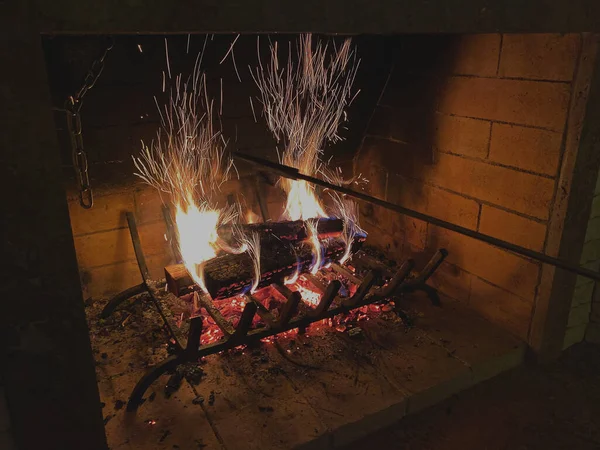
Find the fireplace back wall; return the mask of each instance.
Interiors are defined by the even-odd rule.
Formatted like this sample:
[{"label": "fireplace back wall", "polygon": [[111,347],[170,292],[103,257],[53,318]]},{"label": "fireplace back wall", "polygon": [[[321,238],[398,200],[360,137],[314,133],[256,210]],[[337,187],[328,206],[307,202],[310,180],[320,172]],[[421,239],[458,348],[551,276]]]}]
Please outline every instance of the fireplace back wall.
[{"label": "fireplace back wall", "polygon": [[[567,125],[582,43],[581,35],[552,35],[489,34],[454,37],[440,36],[413,40],[400,48],[393,72],[377,107],[360,151],[355,155],[355,171],[364,173],[371,181],[368,187],[370,194],[536,251],[548,252],[548,224],[552,215],[567,136]],[[448,247],[450,256],[432,282],[444,294],[468,304],[489,319],[502,325],[524,340],[528,339],[533,311],[540,292],[540,264],[486,244],[371,205],[362,207],[363,224],[374,241],[396,259],[430,254],[437,247]],[[577,98],[586,93],[577,92]]]},{"label": "fireplace back wall", "polygon": [[[436,35],[356,36],[361,64],[355,85],[362,90],[351,108],[344,141],[325,150],[344,168],[350,163],[370,180],[365,189],[373,195],[537,251],[553,253],[548,235],[558,199],[556,195],[569,136],[567,125],[573,103],[587,95],[585,91],[572,95],[581,68],[583,36],[578,34],[490,34],[482,35]],[[125,210],[135,212],[152,277],[163,277],[162,268],[174,260],[167,245],[159,195],[132,176],[131,155],[140,151],[140,139],[149,144],[159,125],[153,95],[160,92],[165,61],[164,38],[155,36],[120,36],[108,57],[105,71],[87,97],[82,111],[85,145],[92,163],[90,170],[97,201],[90,211],[78,206],[77,193],[69,182],[68,197],[84,298],[108,295],[138,284],[140,280],[125,220]],[[362,224],[370,234],[368,241],[399,261],[409,257],[425,261],[437,247],[448,247],[451,256],[431,282],[445,295],[464,302],[525,340],[529,339],[533,311],[540,298],[548,295],[550,281],[541,282],[541,265],[505,251],[371,205],[361,206]],[[246,68],[256,63],[256,36],[241,36],[235,47],[235,58],[243,82],[239,82],[230,58],[220,63],[235,35],[217,35],[206,46],[205,65],[214,96],[218,96],[221,78],[224,86],[223,128],[230,147],[275,160],[275,142],[260,119],[256,123],[247,97],[257,93]],[[97,38],[62,37],[46,39],[45,44],[54,103],[59,106],[75,90],[102,44]],[[203,35],[194,35],[187,54],[187,36],[168,37],[172,72],[187,71],[204,41]],[[253,191],[255,177],[246,166],[238,165],[241,176],[224,186],[222,200],[232,193],[259,214]],[[265,187],[271,218],[279,217],[283,199],[277,189]],[[63,115],[57,112],[56,121],[66,162],[70,159]],[[581,341],[586,323],[575,322],[566,338]],[[67,179],[72,180],[72,167],[64,167]]]},{"label": "fireplace back wall", "polygon": [[[205,35],[192,35],[188,46],[188,36],[118,36],[106,59],[105,68],[94,88],[87,93],[82,110],[84,145],[90,161],[90,175],[95,196],[94,208],[87,210],[80,207],[71,165],[70,144],[62,111],[55,112],[55,120],[62,151],[70,215],[84,298],[110,295],[140,283],[140,275],[135,259],[125,215],[126,211],[134,211],[151,276],[155,278],[164,277],[163,266],[174,262],[165,238],[166,230],[162,212],[163,200],[155,189],[147,186],[135,177],[131,156],[139,153],[142,139],[147,146],[155,137],[160,124],[154,96],[160,105],[165,100],[161,96],[163,71],[167,72],[164,42],[168,42],[170,65],[173,76],[180,72],[188,76],[199,52],[205,47],[202,66],[207,75],[209,92],[220,110],[220,86],[223,85],[222,128],[230,151],[238,150],[276,161],[276,143],[261,117],[257,90],[247,68],[257,65],[257,35],[222,34],[209,36],[204,46]],[[327,155],[348,163],[358,147],[390,69],[390,38],[382,36],[358,36],[353,39],[362,62],[355,82],[361,92],[349,109],[347,129],[342,131],[345,140],[329,150]],[[77,90],[93,60],[108,41],[100,37],[80,36],[48,37],[43,39],[54,105],[61,107],[67,97]],[[224,203],[230,194],[261,216],[254,192],[256,178],[254,169],[238,161],[232,180],[222,187],[220,201]],[[280,190],[263,183],[261,187],[267,200],[270,218],[277,219],[281,215],[284,199]],[[297,36],[278,35],[271,37],[279,42],[281,58],[288,54],[286,41]],[[260,40],[263,59],[266,59],[269,37],[263,36]],[[223,59],[234,40],[235,68],[231,57]],[[250,95],[254,97],[255,119],[249,100]],[[351,176],[351,163],[346,174]]]}]

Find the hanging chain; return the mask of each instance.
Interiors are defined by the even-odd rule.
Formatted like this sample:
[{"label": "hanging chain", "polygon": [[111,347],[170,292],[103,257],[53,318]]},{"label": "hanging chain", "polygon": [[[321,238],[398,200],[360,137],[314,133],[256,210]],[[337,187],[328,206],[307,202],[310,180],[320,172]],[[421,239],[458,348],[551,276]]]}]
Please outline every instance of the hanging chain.
[{"label": "hanging chain", "polygon": [[82,86],[73,96],[69,96],[66,101],[64,107],[67,125],[71,141],[72,153],[72,161],[76,176],[79,193],[79,202],[81,206],[86,209],[92,208],[93,204],[93,194],[89,178],[87,154],[84,149],[83,142],[81,119],[80,111],[83,104],[83,99],[86,94],[95,84],[104,69],[104,61],[109,51],[113,48],[114,41],[111,37],[110,43],[99,58],[95,60],[86,75]]}]

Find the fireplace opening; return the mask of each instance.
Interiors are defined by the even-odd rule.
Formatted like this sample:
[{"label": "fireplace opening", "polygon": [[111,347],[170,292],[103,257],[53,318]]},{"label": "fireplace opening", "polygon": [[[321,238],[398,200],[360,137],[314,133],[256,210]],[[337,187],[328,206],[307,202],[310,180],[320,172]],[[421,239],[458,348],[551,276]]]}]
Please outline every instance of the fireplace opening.
[{"label": "fireplace opening", "polygon": [[[301,180],[290,180],[235,158],[235,151],[283,164],[305,173],[538,252],[558,255],[556,232],[564,226],[596,43],[586,35],[523,34],[358,36],[197,34],[160,36],[46,36],[43,41],[64,169],[64,179],[108,442],[111,448],[298,448],[315,444],[334,449],[522,362],[527,348],[536,348],[540,339],[536,314],[556,291],[554,273],[537,261]],[[582,339],[587,325],[569,320],[561,344],[567,345]]]}]

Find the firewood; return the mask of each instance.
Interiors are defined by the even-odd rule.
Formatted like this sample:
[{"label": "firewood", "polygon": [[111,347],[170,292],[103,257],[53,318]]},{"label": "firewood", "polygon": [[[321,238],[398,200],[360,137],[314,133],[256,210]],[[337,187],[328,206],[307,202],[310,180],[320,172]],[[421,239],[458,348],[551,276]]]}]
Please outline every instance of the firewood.
[{"label": "firewood", "polygon": [[[254,282],[254,267],[252,259],[248,253],[228,254],[211,259],[204,264],[204,280],[206,288],[213,299],[224,299],[248,291]],[[260,249],[260,269],[261,275],[258,287],[262,287],[275,283],[282,283],[286,277],[293,275],[298,269],[300,273],[309,271],[313,264],[313,246],[309,241],[295,242],[276,240]],[[165,273],[169,290],[176,295],[180,295],[190,288],[194,288],[194,282],[184,266],[180,264],[165,267]],[[340,237],[321,240],[323,261],[338,261],[345,251],[345,244]],[[365,234],[357,234],[354,238],[351,251],[356,252],[362,245],[366,238]]]},{"label": "firewood", "polygon": [[[263,241],[271,238],[295,242],[303,240],[308,237],[308,233],[305,221],[301,220],[294,221],[272,222],[237,225],[243,234],[248,235],[254,233],[258,233]],[[343,230],[344,220],[335,218],[321,218],[315,219],[316,223],[317,233],[320,239],[338,236]],[[236,246],[236,235],[234,228],[231,224],[226,224],[218,227],[218,232],[219,238],[229,245]]]}]

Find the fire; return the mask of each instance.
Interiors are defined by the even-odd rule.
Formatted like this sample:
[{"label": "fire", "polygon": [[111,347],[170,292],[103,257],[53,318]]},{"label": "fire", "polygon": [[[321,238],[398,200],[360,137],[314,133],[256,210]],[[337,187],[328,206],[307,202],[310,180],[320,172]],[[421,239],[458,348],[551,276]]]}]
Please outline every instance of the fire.
[{"label": "fire", "polygon": [[321,294],[306,287],[299,283],[295,285],[296,290],[300,293],[302,300],[309,304],[316,307],[319,303],[321,298]]},{"label": "fire", "polygon": [[326,214],[315,194],[314,188],[305,181],[301,180],[290,180],[289,184],[284,217],[289,220],[296,220],[314,218],[326,217]]},{"label": "fire", "polygon": [[198,206],[189,194],[186,199],[176,205],[175,219],[177,228],[179,247],[184,263],[194,281],[206,292],[203,274],[203,265],[207,260],[216,256],[217,252],[217,228],[221,218],[221,211],[214,209],[210,209],[208,205],[204,203]]},{"label": "fire", "polygon": [[313,247],[313,264],[310,270],[311,275],[316,275],[323,263],[322,250],[321,244],[319,240],[317,227],[315,222],[311,221],[307,221],[306,226],[308,229],[309,239]]}]

